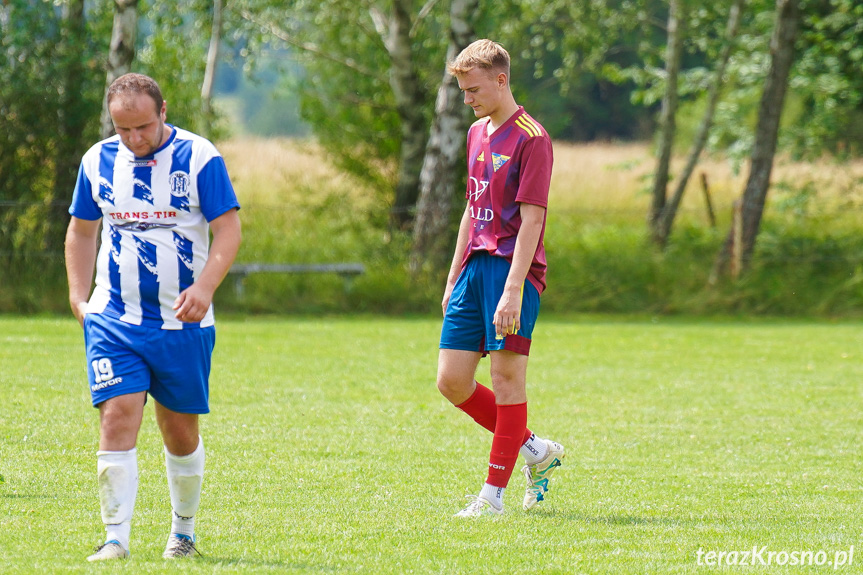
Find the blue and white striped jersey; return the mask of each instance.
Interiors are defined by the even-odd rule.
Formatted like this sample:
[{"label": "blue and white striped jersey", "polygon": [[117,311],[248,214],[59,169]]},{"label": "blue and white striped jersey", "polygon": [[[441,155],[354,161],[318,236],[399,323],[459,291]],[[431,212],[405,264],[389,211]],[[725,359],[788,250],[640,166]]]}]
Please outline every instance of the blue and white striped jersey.
[{"label": "blue and white striped jersey", "polygon": [[239,205],[222,157],[209,141],[188,131],[171,126],[173,132],[168,141],[150,156],[138,158],[115,136],[97,143],[83,157],[69,213],[76,218],[93,221],[102,218],[101,247],[97,258],[95,288],[88,304],[88,313],[101,313],[135,325],[150,325],[167,329],[184,329],[214,325],[213,305],[199,324],[182,323],[174,317],[173,303],[181,291],[190,286],[203,270],[209,251],[209,222]]}]

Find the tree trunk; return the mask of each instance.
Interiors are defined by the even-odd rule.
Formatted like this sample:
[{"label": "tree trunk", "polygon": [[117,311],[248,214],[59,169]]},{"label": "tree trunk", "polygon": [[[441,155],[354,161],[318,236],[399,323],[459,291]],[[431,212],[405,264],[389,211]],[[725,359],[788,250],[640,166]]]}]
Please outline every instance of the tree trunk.
[{"label": "tree trunk", "polygon": [[[135,52],[135,43],[138,13],[137,15],[138,0],[114,0],[115,8],[112,35],[108,60],[106,84],[106,90],[115,79],[130,71]],[[107,98],[104,98],[101,119],[101,138],[107,138],[115,133],[112,121],[108,111]]]},{"label": "tree trunk", "polygon": [[59,58],[65,63],[61,94],[59,94],[56,148],[54,158],[54,198],[58,200],[71,198],[77,176],[78,165],[85,145],[82,141],[84,130],[88,120],[86,106],[82,106],[84,71],[81,49],[86,43],[86,26],[84,14],[84,0],[70,0],[64,7],[63,29],[61,43],[57,50]]},{"label": "tree trunk", "polygon": [[652,191],[652,201],[647,220],[653,242],[661,245],[661,236],[659,226],[662,213],[665,207],[671,155],[676,128],[675,118],[678,105],[678,78],[681,58],[683,37],[680,18],[681,0],[670,0],[667,28],[666,65],[666,87],[661,106],[660,129],[657,164]]},{"label": "tree trunk", "polygon": [[211,35],[208,52],[204,77],[201,91],[203,119],[202,124],[202,135],[205,137],[210,137],[213,118],[212,109],[212,95],[218,56],[222,25],[222,0],[213,0],[213,18],[211,30]]},{"label": "tree trunk", "polygon": [[721,53],[713,82],[709,90],[707,106],[697,132],[684,168],[678,180],[671,198],[662,210],[657,227],[656,242],[664,248],[667,244],[675,217],[685,189],[706,144],[723,82],[723,78],[735,41],[738,32],[744,5],[746,0],[734,0],[729,13],[729,17],[726,29],[726,41]]},{"label": "tree trunk", "polygon": [[[411,272],[416,276],[426,263],[434,270],[447,263],[449,242],[446,233],[450,220],[453,199],[456,193],[456,176],[459,172],[458,165],[464,141],[463,125],[468,109],[464,104],[456,79],[445,70],[437,95],[434,120],[431,129],[420,176],[420,192],[414,229],[411,259]],[[475,35],[473,20],[478,7],[478,0],[453,0],[450,9],[450,37],[446,61],[452,61],[473,39]]]},{"label": "tree trunk", "polygon": [[395,99],[396,106],[401,122],[401,141],[397,185],[391,221],[397,227],[402,228],[412,220],[411,209],[415,206],[419,191],[419,177],[426,140],[425,124],[422,112],[424,104],[424,97],[414,61],[410,33],[412,25],[410,13],[410,0],[394,0],[389,18],[385,18],[374,7],[371,13],[377,29],[382,38],[391,62],[390,75],[390,83]]},{"label": "tree trunk", "polygon": [[9,20],[10,22],[9,14],[10,8],[7,1],[3,0],[0,4],[0,37],[5,37],[9,28]]},{"label": "tree trunk", "polygon": [[[777,0],[775,25],[770,44],[771,62],[760,103],[751,160],[750,172],[742,199],[742,225],[740,250],[743,268],[748,268],[759,230],[767,194],[777,142],[780,120],[790,72],[794,59],[794,47],[800,20],[800,13],[797,0]],[[729,233],[717,257],[713,272],[714,279],[727,268],[733,246],[734,234],[733,228]]]}]

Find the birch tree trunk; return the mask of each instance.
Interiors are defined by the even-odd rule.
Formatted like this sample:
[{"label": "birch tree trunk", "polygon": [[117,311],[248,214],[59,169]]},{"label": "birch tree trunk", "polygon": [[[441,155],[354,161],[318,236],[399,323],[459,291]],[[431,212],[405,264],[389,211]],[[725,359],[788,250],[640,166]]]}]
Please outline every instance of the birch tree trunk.
[{"label": "birch tree trunk", "polygon": [[651,206],[648,216],[648,225],[653,242],[661,245],[660,222],[663,210],[666,204],[666,196],[673,142],[676,130],[676,113],[678,106],[678,78],[682,51],[681,8],[681,0],[670,0],[667,26],[666,67],[666,87],[661,106],[660,133],[656,171],[654,177]]},{"label": "birch tree trunk", "polygon": [[[434,270],[445,265],[449,257],[447,250],[450,243],[446,233],[450,221],[453,199],[456,193],[456,180],[464,139],[464,123],[468,109],[464,104],[456,79],[445,70],[436,100],[435,115],[431,128],[420,177],[420,191],[414,228],[411,258],[411,272],[415,277],[426,264]],[[452,60],[476,37],[473,23],[478,7],[478,0],[451,0],[449,43],[447,51],[447,62]]]},{"label": "birch tree trunk", "polygon": [[[115,79],[130,71],[135,52],[135,44],[138,13],[137,15],[138,0],[114,0],[115,8],[112,35],[108,60],[106,84],[106,90]],[[106,96],[103,100],[103,106],[101,118],[101,136],[106,139],[115,133],[112,121],[108,109]]]},{"label": "birch tree trunk", "polygon": [[401,141],[397,183],[391,221],[397,227],[403,227],[412,220],[411,209],[415,206],[419,188],[419,174],[426,141],[425,125],[422,110],[424,103],[424,96],[413,58],[410,33],[412,26],[410,0],[394,0],[389,17],[385,16],[375,7],[370,8],[370,13],[387,51],[391,62],[390,73],[390,85],[393,91],[397,110],[401,120]]},{"label": "birch tree trunk", "polygon": [[213,119],[212,110],[212,95],[220,43],[222,26],[222,16],[223,0],[214,0],[213,5],[213,17],[210,40],[204,77],[201,91],[203,119],[202,126],[202,136],[209,138],[211,133],[211,124]]},{"label": "birch tree trunk", "polygon": [[[778,137],[779,126],[791,68],[794,60],[794,47],[800,22],[800,10],[797,0],[777,0],[775,24],[770,43],[771,62],[761,99],[750,163],[750,172],[742,198],[742,229],[739,235],[740,243],[741,264],[744,269],[748,268],[759,230],[769,186]],[[731,229],[716,259],[712,276],[712,281],[727,268],[733,248],[735,232]]]},{"label": "birch tree trunk", "polygon": [[713,81],[709,90],[707,106],[698,129],[684,168],[678,180],[671,198],[662,210],[657,227],[656,241],[660,246],[666,247],[677,211],[686,187],[707,141],[723,81],[723,77],[734,46],[740,23],[744,5],[746,0],[735,0],[730,9],[726,32],[726,41],[721,53]]}]

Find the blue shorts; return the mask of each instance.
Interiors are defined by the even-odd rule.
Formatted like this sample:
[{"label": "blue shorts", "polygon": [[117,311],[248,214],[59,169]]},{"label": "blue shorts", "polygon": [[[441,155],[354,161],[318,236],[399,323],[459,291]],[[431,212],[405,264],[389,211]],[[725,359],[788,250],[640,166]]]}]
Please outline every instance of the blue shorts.
[{"label": "blue shorts", "polygon": [[471,256],[458,278],[450,298],[444,318],[439,348],[484,352],[506,350],[525,355],[529,354],[532,333],[539,313],[540,301],[539,293],[529,280],[524,282],[520,320],[520,328],[517,333],[497,340],[493,317],[503,292],[504,285],[511,266],[506,259],[482,252]]},{"label": "blue shorts", "polygon": [[173,330],[134,325],[100,314],[86,314],[84,321],[84,329],[89,382],[93,406],[97,406],[108,399],[122,395],[146,391],[160,404],[174,412],[202,414],[208,413],[209,379],[212,352],[215,344],[215,327]]}]

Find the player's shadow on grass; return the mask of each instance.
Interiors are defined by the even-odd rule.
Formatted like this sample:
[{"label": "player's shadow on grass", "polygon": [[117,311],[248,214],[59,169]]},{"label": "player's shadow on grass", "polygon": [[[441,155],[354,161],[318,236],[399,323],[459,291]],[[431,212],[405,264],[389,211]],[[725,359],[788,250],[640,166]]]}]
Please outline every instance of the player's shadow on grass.
[{"label": "player's shadow on grass", "polygon": [[308,563],[294,563],[275,560],[268,560],[264,558],[234,558],[220,557],[209,555],[204,555],[195,558],[195,562],[201,562],[211,564],[212,566],[259,567],[275,568],[281,571],[297,571],[310,572],[335,572],[340,570],[337,566],[323,565]]},{"label": "player's shadow on grass", "polygon": [[648,517],[629,515],[590,516],[585,514],[561,512],[553,509],[545,509],[547,510],[533,511],[529,514],[538,517],[543,517],[543,516],[566,519],[577,522],[612,525],[620,526],[629,525],[635,526],[640,525],[653,525],[676,526],[688,524],[692,522],[683,519],[667,517]]},{"label": "player's shadow on grass", "polygon": [[581,515],[580,520],[591,523],[595,523],[611,525],[656,525],[677,526],[688,522],[676,518],[658,517],[646,517],[626,515],[617,515],[594,517],[590,517]]}]

